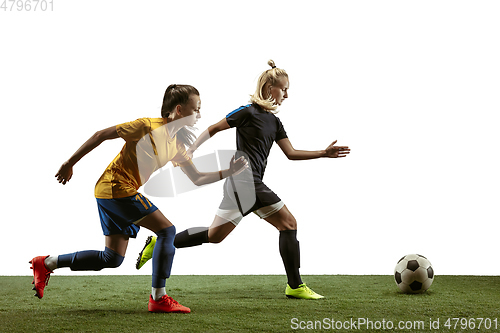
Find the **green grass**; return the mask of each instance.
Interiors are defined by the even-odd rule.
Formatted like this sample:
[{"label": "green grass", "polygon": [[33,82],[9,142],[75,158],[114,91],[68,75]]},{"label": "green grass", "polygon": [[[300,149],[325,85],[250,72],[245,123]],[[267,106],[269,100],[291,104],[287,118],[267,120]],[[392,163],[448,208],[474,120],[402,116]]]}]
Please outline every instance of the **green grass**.
[{"label": "green grass", "polygon": [[[498,318],[498,328],[475,330],[481,332],[500,331],[500,277],[460,276],[438,276],[426,294],[408,295],[400,293],[391,276],[304,276],[303,278],[312,289],[328,297],[322,300],[312,301],[287,299],[284,295],[285,276],[173,276],[167,282],[167,293],[193,310],[191,314],[153,314],[146,311],[150,288],[150,276],[59,276],[54,274],[45,290],[45,297],[40,301],[31,289],[32,277],[0,277],[0,332],[239,332],[287,332],[312,330],[292,329],[292,318],[297,318],[302,325],[319,320],[349,321],[364,317],[373,322],[392,321],[396,326],[399,321],[407,322],[423,321],[426,327],[417,332],[430,332],[429,319],[440,319],[440,329],[431,332],[460,332],[460,323],[455,329],[443,327],[447,318]],[[323,331],[363,331],[367,332],[382,331],[415,332],[418,330],[377,330],[359,326],[357,330],[327,330],[323,324]]]}]

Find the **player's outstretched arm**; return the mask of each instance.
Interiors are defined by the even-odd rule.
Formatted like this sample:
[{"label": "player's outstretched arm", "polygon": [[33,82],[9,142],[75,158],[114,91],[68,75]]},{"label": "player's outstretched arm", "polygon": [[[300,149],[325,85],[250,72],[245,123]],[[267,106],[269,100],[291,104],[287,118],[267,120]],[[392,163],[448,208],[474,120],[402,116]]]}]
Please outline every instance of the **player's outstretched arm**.
[{"label": "player's outstretched arm", "polygon": [[238,174],[248,167],[248,162],[243,156],[234,161],[234,155],[231,160],[229,169],[222,170],[217,172],[209,172],[203,173],[199,172],[193,164],[189,164],[185,166],[181,167],[182,170],[195,185],[199,186],[212,183],[223,179],[233,175]]},{"label": "player's outstretched arm", "polygon": [[229,124],[227,122],[226,118],[223,119],[217,123],[210,126],[201,134],[193,144],[187,151],[188,157],[192,157],[194,151],[199,148],[202,144],[217,133],[219,132],[230,128]]},{"label": "player's outstretched arm", "polygon": [[113,126],[97,132],[82,145],[70,158],[70,159],[63,163],[59,170],[55,176],[59,182],[64,185],[71,179],[73,172],[72,168],[80,159],[102,143],[103,141],[118,138],[119,136],[116,130],[116,126]]},{"label": "player's outstretched arm", "polygon": [[345,157],[350,153],[350,149],[346,146],[335,146],[336,140],[331,144],[324,150],[314,151],[296,150],[292,145],[288,138],[285,138],[278,141],[277,143],[288,159],[293,160],[301,160],[314,159],[322,157],[336,158]]}]

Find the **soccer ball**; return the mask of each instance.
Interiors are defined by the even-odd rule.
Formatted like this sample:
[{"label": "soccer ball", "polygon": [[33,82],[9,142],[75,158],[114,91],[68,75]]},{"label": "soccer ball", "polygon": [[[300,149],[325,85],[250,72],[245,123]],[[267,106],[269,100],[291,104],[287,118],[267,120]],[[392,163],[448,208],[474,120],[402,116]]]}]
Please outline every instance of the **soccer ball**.
[{"label": "soccer ball", "polygon": [[402,292],[415,294],[416,293],[424,293],[431,285],[434,278],[434,272],[430,261],[424,256],[416,254],[410,254],[401,258],[395,267],[394,274],[395,281]]}]

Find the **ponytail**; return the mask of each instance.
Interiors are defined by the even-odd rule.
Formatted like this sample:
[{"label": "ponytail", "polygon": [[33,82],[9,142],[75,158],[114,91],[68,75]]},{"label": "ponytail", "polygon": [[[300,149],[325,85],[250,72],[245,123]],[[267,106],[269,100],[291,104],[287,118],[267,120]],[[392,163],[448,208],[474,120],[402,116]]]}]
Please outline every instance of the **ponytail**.
[{"label": "ponytail", "polygon": [[[188,103],[189,99],[192,94],[199,96],[199,91],[194,87],[190,85],[181,85],[173,84],[168,86],[165,92],[161,109],[161,116],[164,118],[168,118],[170,114],[174,109],[178,105],[184,105]],[[193,144],[196,139],[196,136],[193,131],[195,128],[191,126],[185,126],[177,132],[176,137],[188,148]]]}]

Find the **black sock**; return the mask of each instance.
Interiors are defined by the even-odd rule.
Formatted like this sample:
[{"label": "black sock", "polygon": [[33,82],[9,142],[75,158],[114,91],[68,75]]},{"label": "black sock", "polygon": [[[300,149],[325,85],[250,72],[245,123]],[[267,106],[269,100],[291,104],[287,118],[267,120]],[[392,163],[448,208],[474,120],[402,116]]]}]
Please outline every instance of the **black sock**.
[{"label": "black sock", "polygon": [[300,254],[299,243],[296,237],[297,230],[284,230],[280,231],[279,242],[279,246],[280,254],[282,258],[285,268],[288,280],[288,284],[292,289],[296,289],[302,282],[299,272],[300,264]]},{"label": "black sock", "polygon": [[175,235],[174,244],[175,248],[180,248],[196,246],[201,245],[204,243],[208,243],[208,227],[197,227],[193,228],[189,228]]}]

